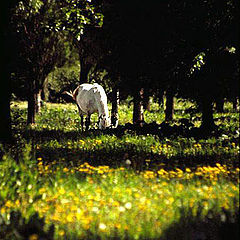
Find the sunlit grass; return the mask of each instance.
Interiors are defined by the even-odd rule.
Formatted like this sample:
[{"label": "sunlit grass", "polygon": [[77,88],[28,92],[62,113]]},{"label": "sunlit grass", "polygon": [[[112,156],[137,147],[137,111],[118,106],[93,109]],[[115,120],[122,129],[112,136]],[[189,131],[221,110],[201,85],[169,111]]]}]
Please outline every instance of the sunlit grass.
[{"label": "sunlit grass", "polygon": [[[54,224],[57,228],[56,235],[57,239],[66,235],[85,238],[90,232],[99,236],[112,236],[116,234],[122,237],[130,236],[134,238],[145,238],[150,236],[155,237],[160,236],[162,232],[174,222],[178,221],[181,216],[181,209],[188,209],[194,217],[198,214],[198,208],[202,206],[201,217],[206,216],[210,212],[216,213],[224,209],[234,213],[239,201],[238,177],[240,168],[229,167],[218,163],[214,166],[198,167],[194,169],[187,168],[183,169],[167,170],[162,166],[157,169],[137,172],[130,170],[128,165],[114,169],[107,166],[93,166],[86,162],[75,166],[64,167],[56,162],[47,163],[42,158],[38,158],[31,168],[32,172],[23,172],[26,167],[23,161],[17,171],[19,176],[13,175],[16,179],[15,189],[9,189],[7,194],[5,188],[9,183],[1,184],[1,197],[8,196],[1,207],[0,213],[7,219],[11,210],[18,210],[25,214],[30,210],[37,211],[40,215],[45,217],[47,224]],[[14,190],[18,193],[14,196],[10,194]],[[6,171],[0,173],[6,177]],[[8,159],[10,165],[12,160]],[[4,170],[4,161],[2,165]]]},{"label": "sunlit grass", "polygon": [[[63,167],[56,163],[44,163],[44,159],[38,158],[32,176],[34,183],[26,181],[32,177],[28,171],[28,176],[23,176],[24,164],[20,168],[21,177],[17,179],[15,188],[17,195],[12,195],[1,207],[0,212],[7,220],[11,210],[19,210],[25,215],[29,210],[38,212],[46,220],[46,224],[54,224],[56,228],[56,239],[64,238],[65,236],[84,239],[90,234],[96,237],[117,236],[123,238],[129,237],[137,239],[141,238],[158,237],[174,222],[178,222],[184,209],[191,215],[197,217],[201,208],[201,218],[207,217],[209,213],[216,214],[224,209],[234,215],[239,202],[239,193],[238,182],[239,168],[233,168],[218,164],[212,167],[200,167],[193,169],[187,168],[168,171],[162,167],[155,171],[149,170],[138,172],[128,169],[128,166],[113,169],[108,166],[93,166],[86,162],[74,167]],[[1,183],[1,197],[6,193]]]}]

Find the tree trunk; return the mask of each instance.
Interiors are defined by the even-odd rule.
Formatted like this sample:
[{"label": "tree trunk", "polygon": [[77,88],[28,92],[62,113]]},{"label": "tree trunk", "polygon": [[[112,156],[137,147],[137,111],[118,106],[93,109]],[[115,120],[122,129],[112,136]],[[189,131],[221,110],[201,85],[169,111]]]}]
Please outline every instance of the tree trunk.
[{"label": "tree trunk", "polygon": [[224,111],[224,99],[217,99],[216,102],[216,111],[219,113],[223,113]]},{"label": "tree trunk", "polygon": [[165,121],[169,121],[173,120],[174,108],[174,96],[173,91],[169,89],[168,91],[167,89],[166,96],[166,101],[165,116]]},{"label": "tree trunk", "polygon": [[234,97],[232,101],[233,109],[233,111],[237,112],[238,111],[237,106],[237,99],[238,101],[237,97]]},{"label": "tree trunk", "polygon": [[13,61],[16,61],[16,41],[14,36],[10,32],[10,23],[12,14],[11,13],[12,8],[15,7],[18,1],[16,0],[10,1],[1,1],[0,6],[0,39],[1,43],[0,48],[0,75],[1,79],[0,80],[0,141],[4,143],[12,140],[11,122],[10,109],[10,98],[11,94],[10,87],[10,72],[11,72],[9,63],[13,63]]},{"label": "tree trunk", "polygon": [[49,92],[48,87],[48,81],[49,81],[47,76],[43,84],[42,89],[41,96],[43,101],[47,101],[48,99]]},{"label": "tree trunk", "polygon": [[0,72],[1,76],[0,87],[0,142],[10,142],[12,137],[11,127],[10,106],[10,73],[9,64],[8,66],[10,60],[8,54],[9,54],[8,50],[10,46],[8,42],[9,41],[7,34],[5,35],[1,35],[0,39],[4,41],[3,42],[1,41],[1,57]]},{"label": "tree trunk", "polygon": [[113,127],[117,127],[118,123],[119,116],[118,114],[119,98],[119,89],[117,88],[113,88],[113,93],[112,91],[113,95],[112,103],[111,118],[111,123]]},{"label": "tree trunk", "polygon": [[80,84],[82,84],[88,82],[88,75],[90,70],[92,66],[93,65],[89,63],[85,63],[84,59],[82,57],[81,59],[81,55],[79,56],[80,58]]},{"label": "tree trunk", "polygon": [[144,91],[144,95],[143,104],[144,110],[150,111],[151,103],[150,98],[149,91],[146,92],[146,90]]},{"label": "tree trunk", "polygon": [[1,85],[0,86],[0,129],[0,142],[8,142],[10,141],[12,137],[11,128],[10,106],[10,93],[9,88],[10,90],[10,83],[9,85],[10,79],[10,75],[3,72],[7,70],[3,69],[2,68],[1,75],[3,81],[0,81]]},{"label": "tree trunk", "polygon": [[36,113],[39,113],[41,110],[42,98],[41,97],[42,93],[42,89],[39,89],[38,93],[37,91],[36,102]]},{"label": "tree trunk", "polygon": [[159,95],[158,102],[160,109],[161,107],[164,108],[164,93],[161,95]]},{"label": "tree trunk", "polygon": [[214,124],[213,113],[213,105],[211,99],[210,99],[206,97],[201,100],[202,114],[202,121],[201,128],[206,131],[209,132],[216,128],[216,125]]},{"label": "tree trunk", "polygon": [[144,121],[144,117],[143,100],[143,96],[144,90],[142,87],[136,94],[134,97],[133,103],[134,101],[133,116],[133,123],[142,126],[142,125]]},{"label": "tree trunk", "polygon": [[34,91],[30,93],[28,97],[28,111],[27,120],[27,124],[34,124],[35,122],[35,118],[37,107],[37,92],[34,92]]}]

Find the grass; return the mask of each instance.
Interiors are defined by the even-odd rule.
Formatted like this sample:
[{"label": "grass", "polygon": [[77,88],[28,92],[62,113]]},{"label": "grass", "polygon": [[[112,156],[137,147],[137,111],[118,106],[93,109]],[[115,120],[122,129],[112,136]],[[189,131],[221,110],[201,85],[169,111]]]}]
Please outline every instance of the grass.
[{"label": "grass", "polygon": [[[80,120],[76,110],[76,106],[71,104],[46,104],[37,118],[37,124],[30,127],[25,127],[26,111],[26,104],[22,102],[15,102],[12,107],[13,113],[13,126],[17,141],[16,145],[7,149],[0,164],[0,234],[0,239],[68,239],[175,239],[192,239],[202,236],[206,239],[223,239],[230,231],[233,236],[238,237],[239,205],[239,176],[238,113],[230,113],[228,104],[226,113],[218,114],[214,116],[220,130],[219,134],[212,135],[207,138],[177,135],[139,134],[135,131],[120,127],[118,131],[105,131],[93,130],[81,134],[80,127]],[[199,125],[198,113],[189,113],[188,109],[195,106],[188,102],[178,100],[174,124],[178,125],[181,117],[191,120],[195,127]],[[158,105],[154,102],[150,112],[145,113],[146,122],[162,123],[164,117],[163,111],[158,109]],[[126,124],[131,121],[131,107],[124,103],[120,108],[120,125]],[[92,121],[97,121],[96,114]]]}]

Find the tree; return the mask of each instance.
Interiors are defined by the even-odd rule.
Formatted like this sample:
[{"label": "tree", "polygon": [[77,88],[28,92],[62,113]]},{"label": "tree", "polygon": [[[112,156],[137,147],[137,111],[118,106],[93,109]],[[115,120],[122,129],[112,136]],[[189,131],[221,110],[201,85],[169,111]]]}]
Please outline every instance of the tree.
[{"label": "tree", "polygon": [[215,128],[213,117],[213,111],[212,107],[213,101],[217,100],[220,96],[226,96],[228,91],[228,86],[238,85],[231,80],[236,72],[236,60],[232,60],[237,57],[232,53],[226,49],[232,49],[237,46],[239,29],[237,21],[239,13],[239,7],[234,0],[220,2],[216,0],[212,1],[196,1],[187,0],[183,1],[172,1],[169,7],[172,17],[172,25],[175,25],[174,35],[174,39],[180,40],[182,46],[178,51],[178,62],[176,61],[177,71],[171,72],[177,75],[174,82],[179,93],[196,100],[199,104],[202,111],[202,128],[208,132]]},{"label": "tree", "polygon": [[52,72],[48,75],[47,80],[48,78],[47,89],[47,99],[52,102],[59,102],[63,96],[61,93],[64,91],[67,91],[75,89],[79,83],[79,63],[78,52],[69,41],[64,44],[66,52],[63,61],[60,61],[60,64],[57,64]]},{"label": "tree", "polygon": [[168,89],[166,92],[166,102],[165,117],[165,121],[171,121],[173,120],[174,108],[174,94],[172,89]]},{"label": "tree", "polygon": [[[67,32],[69,38],[73,43],[78,50],[79,55],[80,67],[80,71],[79,82],[82,83],[86,81],[89,72],[91,68],[96,62],[94,55],[97,56],[98,54],[89,54],[89,51],[93,53],[96,48],[92,44],[93,49],[89,48],[89,43],[93,41],[94,36],[88,31],[88,27],[101,27],[103,23],[103,15],[101,12],[101,1],[93,0],[65,0],[63,1],[59,1],[58,8],[61,9],[61,17],[59,20],[59,27]],[[90,33],[90,39],[88,34]]]},{"label": "tree", "polygon": [[47,76],[52,70],[60,53],[61,53],[59,45],[59,36],[47,29],[52,16],[48,13],[54,8],[51,1],[33,1],[29,0],[29,1],[20,2],[12,18],[13,24],[15,27],[15,35],[18,40],[18,56],[20,61],[16,65],[16,74],[24,79],[26,88],[27,89],[28,111],[27,123],[30,124],[35,123],[35,115],[40,109],[40,97],[44,82]]},{"label": "tree", "polygon": [[133,123],[139,125],[141,127],[144,121],[144,110],[143,108],[144,90],[142,87],[140,90],[136,91],[136,95],[134,97],[133,104],[134,102],[133,111]]},{"label": "tree", "polygon": [[[196,95],[196,99],[198,98],[200,103],[200,107],[202,111],[202,128],[206,130],[210,130],[216,127],[214,123],[213,116],[213,102],[219,99],[226,97],[229,93],[229,84],[234,84],[234,74],[236,71],[236,54],[231,52],[227,49],[220,49],[218,53],[212,54],[206,54],[205,64],[195,74],[195,76],[192,80],[196,83],[193,85],[198,86],[198,90],[195,90]],[[235,79],[235,83],[237,87],[237,85]]]},{"label": "tree", "polygon": [[[121,86],[126,89],[136,98],[139,94],[140,90],[146,86],[158,90],[174,90],[173,94],[177,93],[197,101],[201,107],[203,115],[202,120],[202,128],[210,130],[215,128],[212,111],[212,104],[219,94],[221,89],[227,88],[225,82],[232,86],[233,82],[230,78],[236,71],[231,68],[231,64],[226,64],[228,57],[225,55],[220,57],[221,53],[227,48],[237,47],[238,37],[238,29],[237,18],[239,10],[236,1],[232,0],[220,2],[216,0],[211,0],[203,1],[199,0],[193,1],[189,0],[179,1],[175,0],[171,1],[140,1],[133,0],[127,1],[112,2],[114,14],[109,15],[117,21],[109,21],[109,36],[115,39],[114,43],[115,47],[110,48],[112,53],[110,57],[121,75]],[[216,69],[223,64],[228,75],[220,76]],[[201,60],[197,59],[205,53],[206,65],[201,64]],[[200,74],[191,74],[192,69],[199,69]],[[221,63],[216,60],[221,57]],[[135,106],[134,110],[141,109]],[[142,102],[136,99],[136,103]],[[137,111],[141,119],[140,111]],[[173,105],[171,101],[169,105]],[[115,59],[117,55],[118,60]]]},{"label": "tree", "polygon": [[10,20],[11,12],[12,8],[16,5],[18,1],[16,0],[14,1],[1,2],[0,9],[0,25],[1,33],[0,31],[1,49],[1,55],[0,74],[1,74],[0,89],[0,141],[5,142],[10,141],[12,137],[11,128],[10,105],[10,82],[11,64],[13,60],[15,45],[14,39],[11,34],[10,27]]},{"label": "tree", "polygon": [[104,16],[104,21],[103,26],[99,27],[95,25],[89,25],[85,27],[83,35],[80,40],[75,37],[75,33],[73,33],[73,40],[74,46],[78,49],[80,62],[80,83],[88,81],[93,81],[103,85],[109,95],[109,99],[112,103],[112,123],[116,126],[118,119],[119,90],[120,88],[119,83],[121,82],[120,78],[120,74],[116,62],[119,61],[118,57],[112,49],[116,47],[114,42],[118,39],[114,32],[116,21],[116,12],[112,11],[114,6],[112,2],[108,0],[103,2],[101,6],[100,4],[101,11]]},{"label": "tree", "polygon": [[147,55],[153,52],[148,52],[150,48],[149,42],[144,42],[148,33],[143,34],[143,30],[146,24],[142,18],[144,13],[142,8],[143,4],[140,2],[132,5],[133,1],[128,2],[124,1],[114,2],[113,0],[109,6],[109,10],[104,14],[105,16],[103,28],[105,31],[105,39],[107,39],[108,54],[104,60],[108,63],[109,70],[114,69],[115,73],[112,75],[118,76],[113,80],[119,79],[118,83],[116,87],[123,93],[131,94],[134,98],[133,103],[134,103],[133,120],[134,123],[141,123],[143,120],[143,97],[144,87],[150,82],[148,76],[147,68],[149,63],[149,59]]}]

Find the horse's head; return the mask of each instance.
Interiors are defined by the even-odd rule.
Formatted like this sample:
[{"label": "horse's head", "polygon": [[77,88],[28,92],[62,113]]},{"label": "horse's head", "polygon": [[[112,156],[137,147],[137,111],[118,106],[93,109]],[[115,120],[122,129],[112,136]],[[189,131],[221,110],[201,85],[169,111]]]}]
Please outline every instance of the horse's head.
[{"label": "horse's head", "polygon": [[99,129],[105,129],[111,125],[111,122],[109,116],[103,115],[103,114],[99,116]]}]

